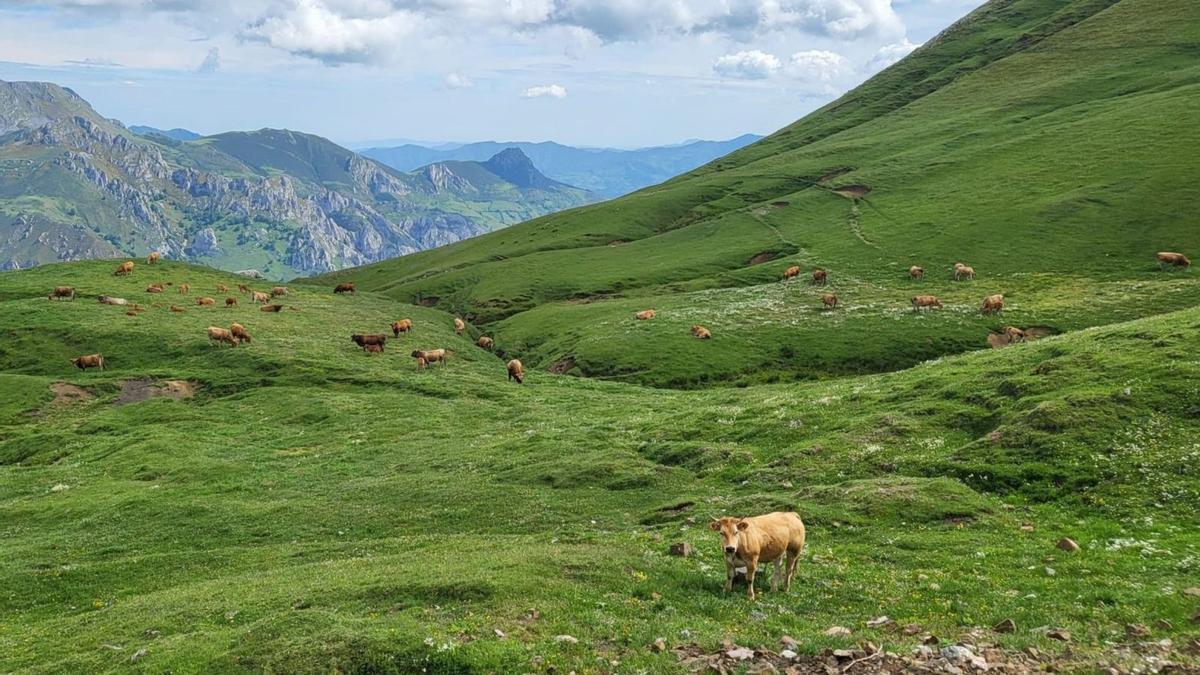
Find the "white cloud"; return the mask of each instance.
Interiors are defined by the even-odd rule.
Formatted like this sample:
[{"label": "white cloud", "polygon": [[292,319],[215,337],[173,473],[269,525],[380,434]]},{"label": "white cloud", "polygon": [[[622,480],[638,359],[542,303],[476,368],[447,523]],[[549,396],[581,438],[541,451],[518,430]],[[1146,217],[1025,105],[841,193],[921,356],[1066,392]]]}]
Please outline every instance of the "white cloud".
[{"label": "white cloud", "polygon": [[469,76],[455,72],[446,75],[444,79],[445,86],[450,89],[468,89],[474,87],[474,82]]},{"label": "white cloud", "polygon": [[216,47],[212,47],[207,53],[204,59],[196,69],[198,73],[213,73],[218,71],[221,64],[220,49]]},{"label": "white cloud", "polygon": [[805,80],[827,82],[832,80],[842,73],[848,62],[843,56],[834,52],[823,50],[810,50],[795,53],[791,56],[788,67],[789,73],[793,76]]},{"label": "white cloud", "polygon": [[369,0],[328,2],[321,0],[295,0],[290,7],[261,18],[245,28],[240,34],[244,39],[261,42],[290,53],[314,58],[331,64],[377,62],[387,61],[394,55],[396,47],[408,39],[426,32],[426,20],[421,14],[405,10],[393,11],[387,2]]},{"label": "white cloud", "polygon": [[752,80],[769,78],[777,72],[781,66],[780,60],[776,56],[757,50],[748,50],[722,56],[713,64],[713,70],[724,77]]},{"label": "white cloud", "polygon": [[900,42],[887,45],[878,50],[878,51],[867,65],[868,71],[873,72],[885,69],[902,59],[921,45],[912,43],[905,37]]},{"label": "white cloud", "polygon": [[528,87],[520,94],[524,98],[530,98],[549,97],[557,99],[564,99],[567,95],[567,91],[562,85],[554,84]]}]

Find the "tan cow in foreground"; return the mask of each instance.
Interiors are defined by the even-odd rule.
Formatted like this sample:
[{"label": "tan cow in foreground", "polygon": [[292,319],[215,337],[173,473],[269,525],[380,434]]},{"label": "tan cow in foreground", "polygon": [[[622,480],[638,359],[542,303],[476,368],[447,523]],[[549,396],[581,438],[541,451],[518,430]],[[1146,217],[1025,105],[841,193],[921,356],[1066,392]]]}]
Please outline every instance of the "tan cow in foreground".
[{"label": "tan cow in foreground", "polygon": [[336,294],[341,294],[345,293],[356,294],[356,288],[354,282],[347,282],[339,284],[335,287],[333,292]]},{"label": "tan cow in foreground", "polygon": [[482,336],[478,338],[478,339],[476,344],[481,348],[491,351],[493,347],[494,343],[493,338],[486,336]]},{"label": "tan cow in foreground", "polygon": [[793,265],[787,268],[783,274],[783,282],[793,278],[797,277],[801,271],[801,267]]},{"label": "tan cow in foreground", "polygon": [[273,287],[270,293],[272,297],[282,297],[287,296],[289,291],[286,287],[276,286],[278,287]]},{"label": "tan cow in foreground", "polygon": [[201,297],[197,299],[197,304],[201,306],[208,306],[215,305],[215,299],[208,297]]},{"label": "tan cow in foreground", "polygon": [[745,569],[748,598],[755,599],[754,581],[759,563],[775,562],[775,569],[771,584],[772,591],[777,590],[781,576],[781,567],[786,554],[786,572],[782,574],[785,592],[789,590],[797,563],[805,545],[805,526],[796,512],[774,512],[765,515],[745,518],[726,517],[712,520],[709,527],[720,535],[727,569],[727,578],[724,588],[725,593],[731,590],[735,574],[741,568]]},{"label": "tan cow in foreground", "polygon": [[1001,294],[995,294],[985,298],[981,307],[981,312],[986,315],[993,315],[998,313],[1004,309],[1004,296]]},{"label": "tan cow in foreground", "polygon": [[236,323],[231,324],[230,333],[240,342],[244,342],[248,344],[252,343],[252,337],[241,324],[234,322]]},{"label": "tan cow in foreground", "polygon": [[521,361],[517,359],[511,359],[506,366],[509,381],[516,380],[519,384],[523,384],[524,374],[523,365]]},{"label": "tan cow in foreground", "polygon": [[126,261],[121,264],[114,272],[114,276],[124,276],[129,274],[133,272],[134,267],[134,263],[131,261]]},{"label": "tan cow in foreground", "polygon": [[460,335],[464,332],[465,328],[465,324],[461,318],[455,317],[454,320],[454,329],[456,334]]},{"label": "tan cow in foreground", "polygon": [[711,331],[702,325],[693,325],[691,328],[691,332],[697,339],[711,339]]},{"label": "tan cow in foreground", "polygon": [[422,363],[425,364],[439,362],[445,367],[446,361],[446,349],[436,349],[432,350],[414,350],[410,355],[418,360],[418,368],[423,367]]},{"label": "tan cow in foreground", "polygon": [[975,280],[975,271],[972,267],[959,262],[956,262],[954,266],[954,280],[959,281],[965,278],[971,280]]},{"label": "tan cow in foreground", "polygon": [[822,300],[824,307],[829,308],[836,308],[838,304],[839,300],[836,294],[831,293],[827,293],[822,296]]},{"label": "tan cow in foreground", "polygon": [[929,308],[933,307],[942,308],[942,304],[936,296],[930,295],[919,295],[912,297],[911,302],[914,310],[918,310],[924,308]]},{"label": "tan cow in foreground", "polygon": [[65,299],[74,300],[76,293],[74,287],[70,286],[56,286],[47,298],[53,300],[65,298]]},{"label": "tan cow in foreground", "polygon": [[270,301],[271,297],[266,293],[255,291],[251,291],[252,298],[252,302],[257,303],[265,303]]},{"label": "tan cow in foreground", "polygon": [[816,269],[812,272],[811,279],[812,285],[819,285],[824,286],[827,282],[827,272],[822,269]]},{"label": "tan cow in foreground", "polygon": [[405,333],[410,332],[413,328],[413,322],[409,319],[403,319],[398,321],[392,322],[391,326],[394,336],[398,337],[400,333]]},{"label": "tan cow in foreground", "polygon": [[150,253],[147,257],[147,264],[154,264],[158,262],[161,258],[161,253],[155,251]]},{"label": "tan cow in foreground", "polygon": [[104,369],[104,360],[102,355],[98,353],[76,357],[70,362],[81,370],[89,368],[98,368],[103,371]]},{"label": "tan cow in foreground", "polygon": [[652,309],[647,309],[635,313],[635,319],[640,320],[648,320],[652,319],[656,317],[656,311]]},{"label": "tan cow in foreground", "polygon": [[233,347],[237,347],[238,341],[231,331],[222,328],[209,326],[207,329],[207,335],[210,341],[215,344],[226,343]]},{"label": "tan cow in foreground", "polygon": [[915,265],[910,267],[909,272],[910,279],[915,280],[922,280],[924,275],[925,271],[922,267],[916,266]]},{"label": "tan cow in foreground", "polygon": [[1160,266],[1165,265],[1178,267],[1189,268],[1191,263],[1189,259],[1183,254],[1175,252],[1158,252],[1156,257]]}]

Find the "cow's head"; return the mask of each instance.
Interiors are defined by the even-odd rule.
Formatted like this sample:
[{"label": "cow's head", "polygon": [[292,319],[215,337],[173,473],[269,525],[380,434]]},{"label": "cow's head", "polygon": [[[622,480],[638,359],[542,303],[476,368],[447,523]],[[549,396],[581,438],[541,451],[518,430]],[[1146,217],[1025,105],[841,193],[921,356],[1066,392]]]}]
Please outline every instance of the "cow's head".
[{"label": "cow's head", "polygon": [[738,550],[741,534],[748,528],[749,524],[744,518],[725,517],[718,519],[714,518],[710,523],[710,528],[719,534],[724,552],[728,554],[734,553]]}]

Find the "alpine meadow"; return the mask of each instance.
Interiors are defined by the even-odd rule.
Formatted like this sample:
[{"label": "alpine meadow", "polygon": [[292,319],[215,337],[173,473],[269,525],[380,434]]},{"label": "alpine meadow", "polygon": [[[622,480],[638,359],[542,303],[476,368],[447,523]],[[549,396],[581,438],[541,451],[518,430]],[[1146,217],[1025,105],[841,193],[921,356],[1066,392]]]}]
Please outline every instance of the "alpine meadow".
[{"label": "alpine meadow", "polygon": [[[851,673],[1200,672],[1200,276],[1190,268],[1200,241],[1200,4],[1192,0],[991,0],[843,96],[773,134],[673,179],[609,201],[543,176],[520,150],[413,174],[375,164],[316,136],[268,131],[187,139],[137,135],[66,96],[120,150],[132,145],[184,167],[218,158],[268,185],[286,171],[311,205],[335,203],[325,188],[353,195],[363,222],[410,207],[489,215],[461,241],[283,283],[153,254],[125,221],[122,254],[0,272],[0,673]],[[44,159],[38,186],[67,174],[54,149],[18,150],[0,164],[6,200],[65,214],[71,184],[45,198],[21,192],[15,174]],[[506,207],[485,204],[477,188],[433,189],[443,170],[503,194]],[[793,511],[804,523],[784,538],[759,515]],[[362,177],[423,186],[397,203]],[[790,589],[778,578],[787,547],[799,553]],[[115,208],[99,191],[81,197],[97,215]],[[492,225],[567,205],[587,204],[496,229]]]}]

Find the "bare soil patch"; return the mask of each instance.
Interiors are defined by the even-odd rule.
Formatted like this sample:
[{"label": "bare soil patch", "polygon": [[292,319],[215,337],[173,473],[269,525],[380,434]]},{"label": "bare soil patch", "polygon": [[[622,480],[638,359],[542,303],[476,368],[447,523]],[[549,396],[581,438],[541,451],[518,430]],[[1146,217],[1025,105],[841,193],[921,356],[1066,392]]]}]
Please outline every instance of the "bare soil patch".
[{"label": "bare soil patch", "polygon": [[50,389],[55,395],[51,405],[69,405],[78,403],[93,399],[94,395],[90,392],[82,388],[75,385],[60,382],[51,384]]},{"label": "bare soil patch", "polygon": [[778,258],[780,254],[776,252],[762,252],[755,255],[748,261],[747,266],[752,266],[761,264]]},{"label": "bare soil patch", "polygon": [[857,200],[864,198],[872,190],[868,185],[848,185],[835,187],[831,190],[835,193],[847,198]]},{"label": "bare soil patch", "polygon": [[417,304],[424,307],[433,307],[437,305],[440,301],[440,297],[436,296],[429,296],[427,297],[423,297],[419,300],[418,300]]},{"label": "bare soil patch", "polygon": [[818,178],[817,183],[822,185],[837,177],[853,171],[853,168],[849,167],[841,167],[843,168],[834,169],[830,171]]},{"label": "bare soil patch", "polygon": [[121,392],[113,405],[124,405],[143,401],[153,398],[187,399],[194,396],[198,388],[194,383],[184,380],[158,380],[151,378],[142,378],[133,380],[125,380],[121,382]]},{"label": "bare soil patch", "polygon": [[576,367],[576,362],[573,355],[567,355],[552,364],[549,369],[549,372],[553,374],[564,374]]}]

